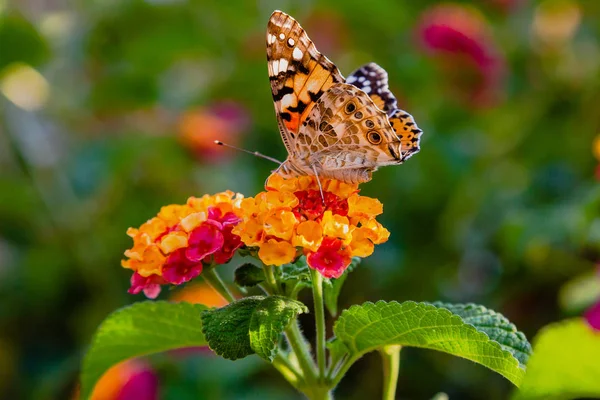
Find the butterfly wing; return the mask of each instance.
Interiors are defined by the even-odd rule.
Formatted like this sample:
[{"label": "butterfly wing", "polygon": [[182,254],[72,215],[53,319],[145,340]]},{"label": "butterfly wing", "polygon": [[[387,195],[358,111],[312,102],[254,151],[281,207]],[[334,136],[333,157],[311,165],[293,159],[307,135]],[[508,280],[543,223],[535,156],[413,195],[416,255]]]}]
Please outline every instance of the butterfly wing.
[{"label": "butterfly wing", "polygon": [[315,46],[299,23],[290,16],[280,11],[275,11],[271,16],[268,24],[266,41],[267,45],[267,55],[269,76],[277,118],[282,139],[291,157],[295,156],[294,152],[297,135],[300,126],[314,106],[316,101],[335,83],[344,81],[343,77],[335,65],[317,50]]},{"label": "butterfly wing", "polygon": [[378,107],[389,115],[397,108],[397,100],[388,88],[388,75],[386,71],[378,65],[374,63],[369,63],[356,70],[346,79],[346,83],[352,84],[367,93]]},{"label": "butterfly wing", "polygon": [[296,143],[296,152],[299,156],[298,160],[304,161],[304,166],[315,165],[319,172],[319,176],[338,179],[349,182],[362,182],[370,179],[370,173],[380,166],[401,163],[400,142],[391,126],[385,113],[379,109],[365,92],[352,85],[338,82],[322,95],[301,126]]},{"label": "butterfly wing", "polygon": [[376,105],[387,114],[391,125],[402,143],[402,161],[409,158],[420,150],[419,144],[422,131],[416,124],[413,117],[405,111],[398,108],[396,99],[389,89],[388,84],[388,75],[386,71],[375,63],[369,63],[356,70],[347,78],[346,82],[352,84],[367,93]]}]

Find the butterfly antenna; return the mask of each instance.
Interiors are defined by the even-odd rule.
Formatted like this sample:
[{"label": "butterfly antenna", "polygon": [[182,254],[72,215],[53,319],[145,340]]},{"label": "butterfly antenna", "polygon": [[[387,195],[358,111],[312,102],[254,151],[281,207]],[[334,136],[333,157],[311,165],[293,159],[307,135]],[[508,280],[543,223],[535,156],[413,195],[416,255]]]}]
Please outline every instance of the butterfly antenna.
[{"label": "butterfly antenna", "polygon": [[213,141],[217,145],[226,147],[243,152],[256,156],[260,158],[263,158],[278,164],[281,166],[282,162],[276,159],[262,154],[257,151],[254,151],[254,152],[244,149],[231,145],[225,143],[218,140]]}]

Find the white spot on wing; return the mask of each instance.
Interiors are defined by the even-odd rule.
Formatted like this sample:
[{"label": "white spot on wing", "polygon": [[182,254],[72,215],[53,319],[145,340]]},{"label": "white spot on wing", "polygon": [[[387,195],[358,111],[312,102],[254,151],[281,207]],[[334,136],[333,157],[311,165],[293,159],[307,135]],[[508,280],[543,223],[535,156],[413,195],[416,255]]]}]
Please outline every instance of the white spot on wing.
[{"label": "white spot on wing", "polygon": [[366,86],[362,89],[366,94],[367,92],[367,94],[371,92],[371,88],[370,86]]},{"label": "white spot on wing", "polygon": [[285,38],[285,34],[281,33],[280,32],[279,38],[280,40],[284,40]]},{"label": "white spot on wing", "polygon": [[296,97],[294,94],[290,93],[287,93],[281,100],[281,105],[283,108],[287,108],[291,106],[295,106],[296,104]]},{"label": "white spot on wing", "polygon": [[303,52],[297,47],[295,49],[294,47],[293,53],[292,55],[294,60],[301,60],[303,56]]},{"label": "white spot on wing", "polygon": [[289,38],[288,41],[288,45],[290,46],[294,46],[295,42],[293,38]]},{"label": "white spot on wing", "polygon": [[286,71],[288,67],[288,60],[283,58],[279,60],[279,71]]},{"label": "white spot on wing", "polygon": [[279,72],[279,60],[274,60],[272,61],[271,62],[271,66],[273,75],[277,75]]},{"label": "white spot on wing", "polygon": [[268,34],[268,42],[269,44],[273,44],[275,41],[276,37],[274,35],[270,34]]}]

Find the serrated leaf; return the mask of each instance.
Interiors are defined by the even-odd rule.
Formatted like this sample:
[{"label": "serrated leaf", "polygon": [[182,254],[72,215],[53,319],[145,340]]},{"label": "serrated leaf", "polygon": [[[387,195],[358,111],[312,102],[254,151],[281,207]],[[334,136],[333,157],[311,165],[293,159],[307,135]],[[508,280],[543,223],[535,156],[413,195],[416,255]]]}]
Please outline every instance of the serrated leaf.
[{"label": "serrated leaf", "polygon": [[171,303],[163,301],[145,301],[118,310],[109,315],[102,323],[96,332],[83,362],[81,377],[81,399],[87,399],[90,395],[96,382],[111,366],[127,359],[184,347],[190,347],[207,345],[202,331],[201,312],[207,308],[203,305],[184,303]]},{"label": "serrated leaf", "polygon": [[310,282],[310,271],[305,256],[301,256],[295,263],[290,263],[282,265],[280,269],[280,280],[285,281],[305,281]]},{"label": "serrated leaf", "polygon": [[234,279],[235,283],[239,286],[246,287],[252,287],[257,285],[265,280],[265,275],[263,269],[250,263],[247,263],[242,265],[236,269],[234,275]]},{"label": "serrated leaf", "polygon": [[276,354],[278,349],[277,345],[283,331],[294,318],[299,314],[308,312],[307,307],[301,302],[280,296],[269,296],[262,301],[256,308],[252,316],[249,329],[250,343],[253,350],[261,357],[271,362]]},{"label": "serrated leaf", "polygon": [[515,325],[510,322],[506,317],[495,311],[488,309],[483,306],[470,303],[468,304],[453,304],[437,302],[433,306],[445,308],[461,317],[463,321],[474,326],[478,330],[487,334],[489,338],[499,343],[504,350],[508,351],[518,360],[523,368],[527,363],[532,350],[530,345],[523,333],[518,331]]},{"label": "serrated leaf", "polygon": [[441,351],[479,363],[502,375],[517,386],[522,382],[525,371],[509,351],[504,350],[497,342],[492,340],[483,332],[477,330],[475,326],[464,322],[460,316],[454,314],[447,309],[425,303],[405,302],[404,303],[380,301],[376,303],[368,302],[362,305],[353,306],[343,312],[334,327],[334,333],[348,348],[355,359],[365,353],[389,345],[397,345],[423,348]]},{"label": "serrated leaf", "polygon": [[252,315],[264,298],[263,296],[252,296],[233,302],[222,308],[206,310],[202,314],[202,331],[210,348],[217,354],[227,359],[234,360],[245,357],[255,353],[250,344],[249,331]]},{"label": "serrated leaf", "polygon": [[589,327],[583,318],[577,318],[551,324],[543,328],[533,340],[533,353],[528,363],[527,373],[519,391],[514,394],[513,398],[521,400],[545,399],[600,398],[600,335]]},{"label": "serrated leaf", "polygon": [[343,274],[343,275],[336,279],[330,279],[328,283],[324,285],[324,296],[325,304],[328,310],[332,317],[336,317],[338,310],[338,300],[341,289],[349,273],[353,271],[361,262],[361,258],[357,257],[353,257],[351,262],[349,266]]}]

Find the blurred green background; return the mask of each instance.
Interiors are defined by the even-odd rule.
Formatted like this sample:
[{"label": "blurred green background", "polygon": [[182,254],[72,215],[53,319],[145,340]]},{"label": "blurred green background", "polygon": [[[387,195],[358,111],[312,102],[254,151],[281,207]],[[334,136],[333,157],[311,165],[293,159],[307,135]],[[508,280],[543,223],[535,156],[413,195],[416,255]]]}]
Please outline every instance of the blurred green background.
[{"label": "blurred green background", "polygon": [[[277,132],[266,65],[265,28],[270,12],[279,8],[293,15],[307,30],[319,49],[337,64],[344,75],[372,60],[389,71],[391,89],[424,131],[420,152],[403,166],[382,168],[362,189],[362,194],[379,198],[386,208],[381,220],[393,235],[348,278],[340,300],[342,306],[374,300],[475,302],[502,312],[531,338],[544,324],[581,313],[600,294],[592,274],[600,254],[600,193],[596,155],[600,157],[600,100],[600,2],[588,0],[477,0],[443,3],[436,1],[326,1],[78,0],[0,0],[0,398],[67,399],[75,392],[80,359],[97,325],[114,309],[144,297],[127,295],[130,272],[119,267],[122,254],[132,243],[124,231],[152,217],[162,205],[185,202],[186,197],[230,189],[251,196],[261,190],[272,163],[212,145],[216,138],[284,160],[286,153]],[[153,356],[147,366],[157,380],[160,399],[300,398],[270,367],[255,356],[235,363],[202,353]],[[512,389],[505,379],[473,363],[434,352],[408,349],[402,352],[398,399],[429,399],[440,391],[453,399],[506,399]],[[372,353],[354,365],[336,393],[339,399],[363,399],[381,395],[381,369],[378,356]],[[222,270],[230,278],[235,262]],[[309,319],[303,321],[309,334],[313,330]]]}]

